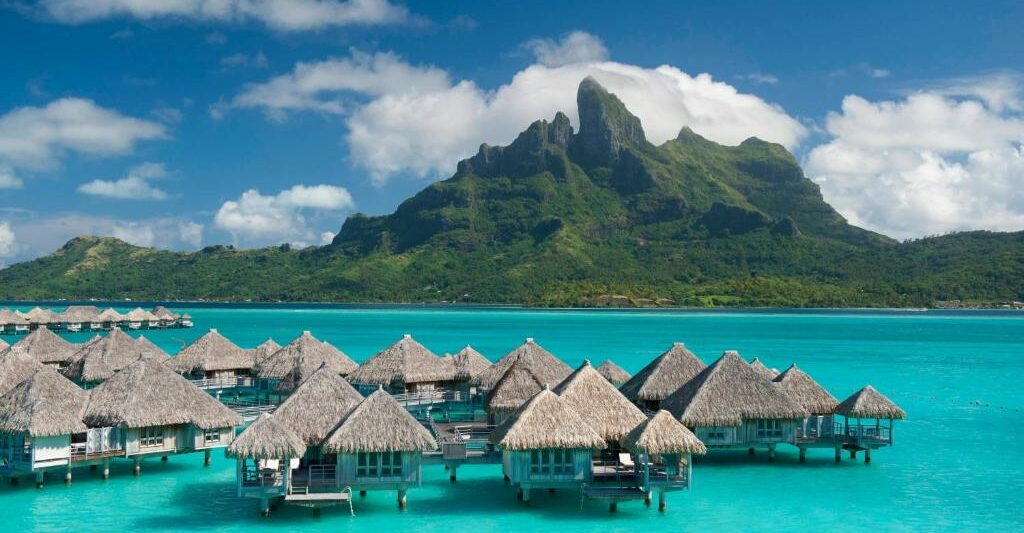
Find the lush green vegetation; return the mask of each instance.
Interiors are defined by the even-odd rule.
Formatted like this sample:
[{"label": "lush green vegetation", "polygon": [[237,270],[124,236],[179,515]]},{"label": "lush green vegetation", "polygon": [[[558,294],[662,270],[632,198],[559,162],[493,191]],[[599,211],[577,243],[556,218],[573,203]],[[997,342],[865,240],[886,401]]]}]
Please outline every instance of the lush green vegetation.
[{"label": "lush green vegetation", "polygon": [[1024,299],[1024,233],[969,232],[902,243],[850,225],[823,200],[818,189],[783,147],[752,138],[735,147],[720,146],[685,128],[677,138],[657,147],[647,142],[639,123],[617,99],[591,80],[582,83],[578,97],[582,131],[574,133],[565,115],[534,123],[508,147],[483,146],[477,155],[460,163],[455,177],[433,184],[400,205],[391,216],[351,216],[330,246],[298,250],[280,247],[243,251],[217,246],[189,254],[140,248],[109,238],[84,237],[73,240],[52,255],[0,271],[0,299],[119,298],[293,301],[483,302],[557,306],[588,305],[797,306],[929,306],[939,301],[960,300],[981,303]]}]

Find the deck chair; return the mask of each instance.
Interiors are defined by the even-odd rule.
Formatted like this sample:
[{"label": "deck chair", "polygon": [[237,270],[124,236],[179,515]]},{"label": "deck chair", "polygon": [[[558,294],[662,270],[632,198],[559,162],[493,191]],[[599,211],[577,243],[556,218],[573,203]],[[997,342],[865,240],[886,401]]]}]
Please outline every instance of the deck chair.
[{"label": "deck chair", "polygon": [[635,465],[630,454],[628,453],[618,453],[618,459],[621,469],[625,470],[629,470],[634,469]]}]

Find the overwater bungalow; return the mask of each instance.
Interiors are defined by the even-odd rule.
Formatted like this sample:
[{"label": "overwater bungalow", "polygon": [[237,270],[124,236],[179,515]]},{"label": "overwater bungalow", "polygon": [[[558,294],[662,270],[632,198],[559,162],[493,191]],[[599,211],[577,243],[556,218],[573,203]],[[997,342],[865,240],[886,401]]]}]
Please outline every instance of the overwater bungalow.
[{"label": "overwater bungalow", "polygon": [[780,443],[796,444],[796,428],[799,422],[810,416],[808,412],[774,384],[758,374],[735,351],[728,351],[714,363],[705,369],[662,402],[664,408],[670,411],[686,426],[693,429],[698,438],[710,448],[748,447],[752,452],[755,447],[768,447],[769,460],[773,461],[775,448]]},{"label": "overwater bungalow", "polygon": [[572,373],[573,369],[535,342],[533,338],[527,338],[524,343],[504,356],[470,381],[470,385],[475,387],[484,392],[492,389],[507,371],[510,366],[517,361],[522,361],[542,383],[553,385],[561,382]]},{"label": "overwater bungalow", "polygon": [[162,306],[156,306],[151,312],[158,322],[158,327],[165,328],[176,326],[179,318],[179,315]]},{"label": "overwater bungalow", "polygon": [[8,347],[0,352],[0,395],[5,394],[11,390],[20,383],[46,366],[33,357],[26,354],[19,349]]},{"label": "overwater bungalow", "polygon": [[758,357],[754,357],[750,362],[751,368],[758,374],[770,381],[775,379],[779,375],[779,371],[773,368],[766,367]]},{"label": "overwater bungalow", "polygon": [[104,338],[84,344],[73,356],[70,363],[62,372],[66,377],[83,386],[90,387],[110,378],[123,369],[141,359],[155,359],[160,362],[167,358],[166,354],[147,341],[139,342],[115,326]]},{"label": "overwater bungalow", "polygon": [[268,337],[268,339],[256,347],[249,350],[250,353],[254,361],[254,367],[257,366],[270,356],[282,348],[274,339]]},{"label": "overwater bungalow", "polygon": [[187,313],[183,313],[178,320],[178,326],[186,328],[193,327],[193,323],[191,315]]},{"label": "overwater bungalow", "polygon": [[256,362],[252,352],[241,348],[214,329],[210,329],[208,333],[202,336],[183,348],[173,357],[166,360],[167,364],[175,371],[191,380],[198,386],[205,389],[212,388],[219,389],[239,387],[247,387],[252,385],[251,374]]},{"label": "overwater bungalow", "polygon": [[308,331],[304,331],[300,336],[255,366],[256,375],[259,379],[261,389],[272,390],[284,394],[290,393],[315,371],[325,364],[340,376],[346,376],[352,373],[358,366],[351,358],[330,344],[319,341]]},{"label": "overwater bungalow", "polygon": [[666,410],[660,410],[655,415],[641,423],[622,438],[621,445],[635,455],[635,468],[640,490],[647,495],[648,502],[653,492],[657,492],[659,497],[659,510],[665,510],[666,506],[665,496],[666,492],[689,489],[692,477],[692,454],[706,454],[706,447],[694,434]]},{"label": "overwater bungalow", "polygon": [[791,398],[811,415],[802,421],[796,429],[796,439],[800,452],[800,460],[804,462],[807,447],[831,447],[834,443],[834,434],[833,413],[838,405],[837,399],[796,365],[792,364],[788,369],[775,377],[772,381]]},{"label": "overwater bungalow", "polygon": [[348,376],[348,380],[360,390],[375,390],[381,386],[393,394],[407,396],[417,402],[421,400],[433,403],[433,394],[454,383],[455,373],[453,361],[445,361],[407,334],[396,342],[363,362]]},{"label": "overwater bungalow", "polygon": [[60,318],[63,328],[70,332],[77,332],[85,330],[91,330],[95,319],[100,315],[100,310],[95,306],[69,306],[60,314]]},{"label": "overwater bungalow", "polygon": [[531,490],[537,488],[581,490],[582,486],[593,481],[592,453],[606,446],[605,440],[566,402],[551,390],[545,389],[535,395],[496,428],[490,438],[492,443],[500,449],[502,454],[502,469],[505,476],[516,489],[522,501],[529,501]]},{"label": "overwater bungalow", "polygon": [[[647,418],[641,410],[627,399],[620,391],[592,367],[589,361],[585,360],[582,365],[561,383],[552,390],[558,395],[580,415],[582,419],[594,429],[607,443],[606,448],[613,456],[604,459],[617,459],[620,439]],[[613,469],[622,465],[616,464],[610,465]]]},{"label": "overwater bungalow", "polygon": [[100,329],[109,330],[115,327],[119,327],[124,321],[124,317],[119,312],[112,308],[107,308],[100,313],[96,319],[100,325]]},{"label": "overwater bungalow", "polygon": [[153,327],[153,324],[159,324],[159,319],[149,312],[141,308],[137,307],[123,316],[123,322],[125,322],[127,327],[134,330]]},{"label": "overwater bungalow", "polygon": [[435,450],[438,444],[431,434],[401,405],[385,390],[379,389],[368,396],[348,414],[328,437],[322,446],[325,452],[336,456],[338,485],[362,492],[372,490],[396,490],[399,508],[405,508],[407,489],[421,485],[421,464],[423,452]]},{"label": "overwater bungalow", "polygon": [[[835,415],[843,417],[841,424],[837,424],[837,430],[845,439],[843,447],[850,451],[851,458],[855,458],[856,452],[863,450],[865,463],[871,462],[871,450],[893,445],[893,421],[905,419],[906,413],[893,402],[870,385],[861,389],[839,404],[834,411]],[[836,460],[839,461],[840,451],[836,448]]]},{"label": "overwater bungalow", "polygon": [[303,440],[286,426],[277,421],[271,413],[263,413],[234,440],[227,450],[229,456],[237,459],[237,492],[240,497],[259,498],[261,514],[268,515],[270,511],[270,501],[286,496],[291,485],[292,466],[305,456],[307,448]]},{"label": "overwater bungalow", "polygon": [[489,368],[493,363],[471,346],[467,345],[455,354],[453,358],[454,372],[454,379],[457,387],[464,392],[470,392],[472,388],[470,384],[471,381]]},{"label": "overwater bungalow", "polygon": [[61,320],[58,314],[48,309],[45,309],[37,306],[22,316],[29,322],[29,329],[33,330],[41,328],[52,328],[57,329],[61,324]]},{"label": "overwater bungalow", "polygon": [[21,474],[36,474],[37,487],[42,485],[44,471],[61,469],[65,470],[65,480],[69,482],[73,456],[73,436],[88,434],[88,429],[81,419],[89,394],[50,368],[41,368],[0,397],[0,464],[0,474],[16,479]]},{"label": "overwater bungalow", "polygon": [[546,387],[525,362],[516,361],[508,369],[495,386],[487,392],[484,405],[490,425],[499,425],[521,408],[528,401]]},{"label": "overwater bungalow", "polygon": [[37,329],[15,343],[14,347],[48,365],[58,368],[65,368],[81,346],[68,342],[48,328],[43,327]]},{"label": "overwater bungalow", "polygon": [[28,333],[29,329],[29,321],[19,314],[8,309],[0,309],[0,333],[7,334],[19,334]]},{"label": "overwater bungalow", "polygon": [[615,386],[618,387],[629,381],[629,379],[633,376],[611,360],[606,360],[594,369],[607,380]]},{"label": "overwater bungalow", "polygon": [[142,459],[146,457],[205,451],[204,464],[210,464],[211,450],[228,447],[235,435],[235,428],[243,423],[241,417],[166,366],[162,361],[144,358],[132,363],[93,389],[83,414],[83,421],[91,428],[110,428],[107,432],[116,435],[106,439],[122,456],[134,459],[134,472],[138,474]]},{"label": "overwater bungalow", "polygon": [[624,395],[639,406],[653,413],[661,408],[661,402],[706,368],[705,364],[681,342],[676,342],[667,350],[652,361],[619,388]]}]

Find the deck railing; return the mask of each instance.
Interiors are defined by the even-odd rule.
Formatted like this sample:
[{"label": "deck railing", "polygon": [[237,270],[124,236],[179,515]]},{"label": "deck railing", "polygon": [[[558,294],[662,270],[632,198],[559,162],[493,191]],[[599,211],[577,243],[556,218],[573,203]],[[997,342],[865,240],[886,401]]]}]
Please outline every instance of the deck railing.
[{"label": "deck railing", "polygon": [[252,377],[248,376],[220,376],[222,377],[205,378],[188,380],[194,385],[203,390],[216,389],[239,388],[251,388],[254,382]]},{"label": "deck railing", "polygon": [[77,461],[114,456],[124,452],[124,447],[120,437],[120,429],[115,427],[107,427],[105,428],[90,428],[85,434],[86,441],[82,442],[72,442],[70,446],[70,458]]},{"label": "deck railing", "polygon": [[247,488],[266,487],[279,487],[283,485],[283,473],[284,463],[280,463],[276,469],[261,468],[256,464],[247,464],[243,467],[242,474],[242,486]]},{"label": "deck railing", "polygon": [[881,442],[891,442],[891,427],[878,425],[847,425],[836,422],[834,431],[836,435],[842,435],[851,438],[861,440],[869,440]]},{"label": "deck railing", "polygon": [[330,489],[339,487],[337,477],[335,464],[319,464],[315,465],[310,465],[305,468],[296,469],[292,471],[292,478],[289,489],[289,494],[298,493],[302,494]]}]

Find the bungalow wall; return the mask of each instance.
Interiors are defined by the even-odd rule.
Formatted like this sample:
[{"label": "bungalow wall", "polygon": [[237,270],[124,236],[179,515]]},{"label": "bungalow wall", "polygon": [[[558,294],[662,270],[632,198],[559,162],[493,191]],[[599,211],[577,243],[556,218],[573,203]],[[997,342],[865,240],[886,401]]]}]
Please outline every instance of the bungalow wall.
[{"label": "bungalow wall", "polygon": [[154,426],[156,427],[128,428],[124,431],[126,456],[163,453],[176,453],[180,426]]},{"label": "bungalow wall", "polygon": [[206,430],[193,426],[188,426],[188,439],[193,450],[202,450],[229,446],[234,437],[234,427],[225,427]]},{"label": "bungalow wall", "polygon": [[61,436],[31,438],[26,434],[12,435],[8,434],[0,436],[0,457],[16,471],[32,472],[33,470],[65,465],[69,463],[71,450],[71,435]]},{"label": "bungalow wall", "polygon": [[546,485],[559,485],[588,482],[592,480],[592,450],[543,449],[541,450],[503,451],[503,469],[513,483],[527,484],[536,487],[542,487]]},{"label": "bungalow wall", "polygon": [[377,488],[382,489],[392,489],[401,486],[419,486],[421,482],[421,452],[364,452],[362,453],[341,453],[337,455],[337,473],[339,486],[353,486],[360,490]]}]

